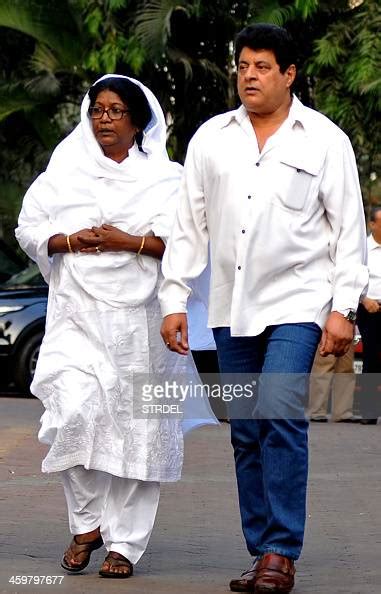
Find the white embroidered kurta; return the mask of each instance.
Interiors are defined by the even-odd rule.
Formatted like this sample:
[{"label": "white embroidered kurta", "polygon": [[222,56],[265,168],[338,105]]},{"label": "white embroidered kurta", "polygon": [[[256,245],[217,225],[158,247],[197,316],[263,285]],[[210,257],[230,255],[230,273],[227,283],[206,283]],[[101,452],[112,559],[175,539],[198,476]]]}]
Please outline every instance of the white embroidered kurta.
[{"label": "white embroidered kurta", "polygon": [[[142,155],[134,146],[124,163],[118,164],[104,156],[92,133],[87,114],[89,102],[87,95],[83,102],[81,124],[57,148],[46,171],[32,185],[25,196],[16,235],[25,252],[37,262],[49,285],[49,293],[46,330],[31,390],[43,403],[46,410],[42,417],[39,439],[51,446],[42,466],[44,472],[60,471],[78,465],[107,472],[118,476],[153,481],[173,481],[180,478],[183,455],[183,433],[180,421],[168,418],[148,420],[134,417],[133,376],[136,372],[167,375],[180,374],[196,378],[192,359],[168,352],[160,336],[161,316],[156,295],[160,277],[160,262],[153,258],[130,252],[104,252],[100,255],[78,253],[56,254],[50,259],[47,254],[48,239],[56,233],[69,234],[106,223],[137,236],[153,234],[166,239],[172,224],[180,167],[167,159],[165,151],[164,119],[160,108],[144,86],[140,85],[149,100],[153,116],[142,144],[148,155]],[[206,422],[209,413],[202,405],[200,414]],[[198,424],[195,419],[187,424]]]}]

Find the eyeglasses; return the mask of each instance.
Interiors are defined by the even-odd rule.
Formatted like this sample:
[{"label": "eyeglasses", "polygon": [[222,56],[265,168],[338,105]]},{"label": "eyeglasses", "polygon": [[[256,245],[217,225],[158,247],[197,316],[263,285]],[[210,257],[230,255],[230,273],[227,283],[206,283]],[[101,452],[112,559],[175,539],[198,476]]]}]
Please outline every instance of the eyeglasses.
[{"label": "eyeglasses", "polygon": [[110,120],[121,120],[127,112],[131,110],[114,107],[107,109],[102,108],[104,107],[100,107],[94,106],[96,107],[90,107],[88,111],[89,115],[90,115],[91,119],[101,119],[105,112]]}]

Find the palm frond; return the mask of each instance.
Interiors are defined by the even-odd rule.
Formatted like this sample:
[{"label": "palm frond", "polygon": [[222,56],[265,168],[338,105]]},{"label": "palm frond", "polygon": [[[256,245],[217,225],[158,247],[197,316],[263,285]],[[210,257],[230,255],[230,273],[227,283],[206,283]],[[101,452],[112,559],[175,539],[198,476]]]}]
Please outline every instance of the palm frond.
[{"label": "palm frond", "polygon": [[38,43],[35,48],[34,53],[30,59],[30,64],[32,71],[37,73],[44,72],[56,72],[61,68],[59,61],[56,56],[49,47],[42,43]]},{"label": "palm frond", "polygon": [[43,101],[48,98],[50,99],[55,96],[59,94],[61,87],[59,80],[55,77],[53,73],[49,72],[44,72],[31,78],[24,82],[25,89],[30,93],[30,95],[36,99],[40,99]]},{"label": "palm frond", "polygon": [[51,2],[47,0],[0,0],[0,26],[8,27],[24,33],[48,46],[60,56],[60,61],[68,67],[79,62],[82,52],[82,38],[70,11],[67,1]]},{"label": "palm frond", "polygon": [[27,91],[22,83],[6,83],[0,81],[0,121],[5,119],[11,114],[23,110],[28,110],[38,105],[39,101]]},{"label": "palm frond", "polygon": [[320,4],[321,4],[320,0],[294,0],[294,6],[297,12],[301,15],[304,20],[312,16],[318,9]]},{"label": "palm frond", "polygon": [[271,23],[280,26],[284,25],[288,21],[295,17],[297,12],[294,6],[290,5],[286,6],[281,6],[279,2],[275,0],[270,0],[264,4],[266,5],[261,5],[259,11],[256,7],[258,3],[254,2],[253,12],[255,15],[255,20],[258,22],[262,22]]},{"label": "palm frond", "polygon": [[377,92],[381,94],[381,78],[378,78],[369,83],[362,86],[362,89],[363,93],[368,93]]},{"label": "palm frond", "polygon": [[182,65],[184,69],[184,75],[187,80],[193,77],[193,69],[194,61],[189,55],[182,51],[177,48],[168,48],[167,50],[168,58],[174,63],[178,63]]},{"label": "palm frond", "polygon": [[229,83],[229,79],[226,73],[219,68],[216,63],[209,60],[205,58],[202,59],[198,61],[201,66],[206,72],[211,74],[214,78],[219,79],[220,79],[223,84],[227,84]]},{"label": "palm frond", "polygon": [[175,0],[150,0],[145,3],[143,8],[137,10],[135,20],[135,34],[138,40],[150,55],[154,56],[162,52],[165,45],[170,34],[170,23],[172,14],[174,10],[183,10],[187,13],[187,2]]}]

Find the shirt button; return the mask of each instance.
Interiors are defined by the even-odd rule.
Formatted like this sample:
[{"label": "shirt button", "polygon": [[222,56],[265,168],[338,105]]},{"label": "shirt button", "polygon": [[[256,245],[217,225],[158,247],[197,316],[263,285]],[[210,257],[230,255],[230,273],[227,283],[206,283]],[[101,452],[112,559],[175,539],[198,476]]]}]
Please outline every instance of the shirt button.
[{"label": "shirt button", "polygon": [[247,198],[250,199],[253,197],[250,195],[248,195]]},{"label": "shirt button", "polygon": [[261,165],[259,164],[261,163],[257,162],[254,164],[258,167]]},{"label": "shirt button", "polygon": [[242,229],[242,234],[246,233],[245,232],[245,229]]},{"label": "shirt button", "polygon": [[236,267],[239,269],[237,270],[241,270],[241,266]]}]

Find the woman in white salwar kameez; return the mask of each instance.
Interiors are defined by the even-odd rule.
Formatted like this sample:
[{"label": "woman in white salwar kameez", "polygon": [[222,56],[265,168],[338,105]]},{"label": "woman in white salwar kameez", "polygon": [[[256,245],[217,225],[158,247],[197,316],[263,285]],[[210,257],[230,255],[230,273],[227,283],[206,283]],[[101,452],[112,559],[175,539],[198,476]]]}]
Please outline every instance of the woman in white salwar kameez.
[{"label": "woman in white salwar kameez", "polygon": [[80,124],[55,150],[46,171],[37,178],[25,196],[16,235],[21,246],[38,265],[49,285],[49,294],[46,330],[31,390],[45,405],[38,439],[51,446],[41,466],[44,472],[61,472],[73,539],[62,560],[62,567],[73,573],[82,571],[89,562],[91,552],[104,544],[108,553],[99,573],[104,577],[129,577],[146,547],[153,527],[159,499],[160,482],[180,479],[183,456],[183,433],[180,421],[168,418],[156,419],[135,418],[133,412],[133,373],[194,373],[193,362],[166,350],[159,333],[161,316],[157,300],[157,289],[160,278],[160,262],[173,218],[181,166],[169,161],[165,148],[166,128],[162,111],[154,95],[140,82],[118,75],[107,75],[95,83],[83,99]]}]

